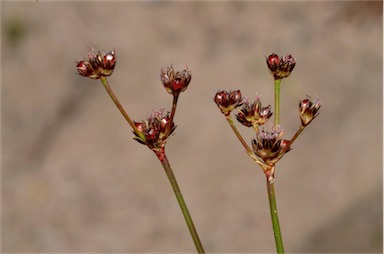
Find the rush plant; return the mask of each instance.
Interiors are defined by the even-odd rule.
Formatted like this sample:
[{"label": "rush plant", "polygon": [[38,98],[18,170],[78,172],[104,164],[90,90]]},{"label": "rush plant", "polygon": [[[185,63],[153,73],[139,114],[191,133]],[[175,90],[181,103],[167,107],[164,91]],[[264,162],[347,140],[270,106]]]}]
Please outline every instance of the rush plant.
[{"label": "rush plant", "polygon": [[[262,106],[259,95],[252,104],[242,96],[240,90],[230,91],[218,91],[214,97],[214,101],[217,105],[230,126],[250,157],[260,166],[266,176],[267,190],[270,208],[271,217],[277,252],[284,253],[284,246],[278,216],[274,186],[276,165],[285,154],[290,151],[293,143],[305,128],[318,114],[321,105],[318,99],[312,100],[309,98],[304,99],[299,102],[299,116],[301,123],[294,136],[288,140],[283,138],[283,131],[280,125],[280,87],[282,79],[289,77],[296,64],[296,59],[289,55],[285,55],[280,57],[274,53],[265,58],[269,70],[274,80],[274,90],[275,108],[274,123],[269,131],[259,127],[264,125],[273,114],[270,105],[266,106]],[[246,127],[252,127],[255,132],[255,137],[251,142],[251,148],[243,138],[235,125],[231,115],[234,110],[238,111],[235,114],[237,120]]]},{"label": "rush plant", "polygon": [[[289,55],[279,56],[271,53],[266,59],[266,63],[274,81],[275,102],[274,107],[274,122],[269,131],[260,126],[264,126],[273,115],[271,105],[263,106],[259,96],[251,103],[241,95],[240,90],[226,91],[222,90],[217,92],[213,99],[226,119],[228,123],[252,160],[257,163],[265,174],[272,222],[277,252],[284,253],[284,247],[279,222],[274,187],[276,165],[285,154],[290,151],[294,142],[304,129],[318,116],[321,105],[318,99],[313,100],[309,97],[298,102],[300,125],[292,139],[283,139],[283,129],[280,126],[280,86],[282,79],[289,77],[296,64],[296,59]],[[191,71],[187,68],[180,71],[175,71],[172,65],[160,71],[160,80],[166,91],[173,97],[171,111],[163,109],[155,111],[146,118],[140,121],[133,121],[129,116],[115,95],[107,79],[113,72],[116,65],[117,58],[115,50],[103,52],[91,49],[87,57],[77,63],[77,74],[96,80],[100,80],[110,97],[130,126],[134,134],[134,139],[140,143],[147,146],[156,156],[163,167],[171,185],[198,253],[205,253],[192,219],[165,152],[165,148],[168,141],[174,133],[176,127],[174,120],[179,95],[186,90],[191,81]],[[251,146],[244,140],[234,123],[231,114],[235,111],[237,121],[246,127],[251,128],[255,131],[255,136],[251,142]]]},{"label": "rush plant", "polygon": [[174,122],[174,118],[180,93],[186,90],[191,80],[191,71],[187,68],[180,71],[175,71],[171,65],[166,70],[161,69],[160,79],[167,92],[173,96],[172,108],[170,112],[163,109],[154,112],[148,117],[140,121],[133,121],[126,112],[114,93],[107,79],[113,72],[117,61],[115,50],[108,52],[96,52],[91,48],[87,58],[77,62],[77,72],[82,76],[94,79],[99,79],[109,95],[119,110],[131,127],[135,136],[134,139],[141,144],[145,145],[154,152],[162,165],[168,178],[180,207],[192,238],[196,247],[198,253],[205,253],[204,249],[194,225],[193,221],[167,157],[165,151],[166,143],[173,134],[176,127]]}]

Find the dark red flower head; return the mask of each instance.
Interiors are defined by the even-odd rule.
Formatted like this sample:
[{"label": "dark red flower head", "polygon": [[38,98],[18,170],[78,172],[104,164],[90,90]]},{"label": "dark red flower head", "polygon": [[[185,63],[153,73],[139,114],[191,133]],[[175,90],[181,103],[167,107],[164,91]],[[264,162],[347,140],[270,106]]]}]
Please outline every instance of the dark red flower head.
[{"label": "dark red flower head", "polygon": [[278,128],[273,128],[271,132],[263,130],[256,134],[256,138],[252,140],[252,144],[254,153],[260,158],[268,165],[274,165],[277,161],[281,159],[285,153],[286,153],[291,149],[287,148],[290,144],[289,140],[282,139],[283,133],[279,126]]},{"label": "dark red flower head", "polygon": [[262,107],[261,102],[259,97],[257,97],[255,103],[251,104],[247,101],[248,102],[244,103],[239,113],[236,114],[236,116],[237,120],[245,126],[249,127],[254,126],[259,126],[265,124],[272,115],[273,114],[271,111],[271,106],[269,105],[265,107]]},{"label": "dark red flower head", "polygon": [[268,68],[273,76],[275,80],[286,78],[290,75],[296,64],[296,59],[289,54],[285,55],[284,56],[280,58],[279,56],[274,53],[273,53],[266,57],[266,61]]},{"label": "dark red flower head", "polygon": [[88,58],[77,62],[77,71],[80,75],[94,79],[98,79],[102,76],[110,76],[113,72],[116,63],[116,59],[115,50],[108,52],[98,52],[96,55],[93,48],[88,54]]},{"label": "dark red flower head", "polygon": [[237,107],[242,105],[242,102],[243,98],[241,94],[240,90],[233,91],[229,91],[229,92],[222,90],[224,91],[218,91],[215,96],[214,99],[215,102],[221,111],[225,116],[229,115],[231,111]]},{"label": "dark red flower head", "polygon": [[318,98],[317,98],[312,102],[310,98],[308,98],[299,102],[299,108],[300,118],[303,126],[305,126],[309,124],[313,119],[319,115],[319,113],[318,112],[321,106],[321,104]]},{"label": "dark red flower head", "polygon": [[175,72],[172,65],[169,67],[167,67],[167,71],[164,71],[164,69],[161,69],[161,73],[160,77],[163,84],[167,92],[173,95],[177,95],[186,90],[191,80],[191,71],[187,68],[181,71],[179,71]]},{"label": "dark red flower head", "polygon": [[169,112],[164,116],[164,109],[156,111],[147,118],[141,122],[135,122],[135,125],[138,131],[142,133],[146,140],[141,139],[134,131],[135,138],[139,143],[147,145],[150,149],[159,148],[163,148],[165,145],[168,139],[172,134],[176,127],[170,118]]}]

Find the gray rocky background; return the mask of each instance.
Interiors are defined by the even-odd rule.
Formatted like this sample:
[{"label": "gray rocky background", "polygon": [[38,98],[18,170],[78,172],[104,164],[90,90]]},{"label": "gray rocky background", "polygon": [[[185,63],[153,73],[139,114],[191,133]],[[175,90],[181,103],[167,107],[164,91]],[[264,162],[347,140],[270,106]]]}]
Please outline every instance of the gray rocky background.
[{"label": "gray rocky background", "polygon": [[[130,128],[107,95],[100,82],[80,77],[75,72],[75,61],[85,57],[89,47],[108,50],[115,48],[118,56],[115,72],[109,79],[118,97],[133,119],[140,120],[153,111],[163,107],[170,109],[172,97],[166,93],[159,80],[160,69],[171,64],[178,70],[188,65],[193,75],[189,88],[180,98],[175,120],[177,125],[176,134],[167,144],[167,153],[203,243],[207,252],[275,252],[264,176],[256,164],[249,158],[212,100],[218,89],[239,89],[252,101],[257,93],[262,94],[262,103],[273,104],[273,81],[267,70],[264,57],[273,51],[279,54],[291,53],[298,61],[291,77],[282,83],[282,124],[287,138],[291,137],[299,125],[297,103],[307,95],[318,96],[323,104],[320,115],[302,134],[277,168],[276,193],[286,252],[382,252],[382,70],[383,2],[209,2],[202,1],[174,2],[152,1],[132,2],[1,2],[1,8],[1,128],[2,132],[1,217],[1,247],[3,252],[195,252],[194,246],[171,188],[160,164],[153,153],[133,140]],[[246,140],[251,141],[254,132],[238,125]]]}]

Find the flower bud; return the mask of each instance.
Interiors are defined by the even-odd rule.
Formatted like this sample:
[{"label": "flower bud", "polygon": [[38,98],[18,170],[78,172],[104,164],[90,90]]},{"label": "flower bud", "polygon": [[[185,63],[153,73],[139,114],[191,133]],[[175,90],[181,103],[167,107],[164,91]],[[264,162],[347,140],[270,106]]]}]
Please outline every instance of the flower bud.
[{"label": "flower bud", "polygon": [[187,68],[181,71],[179,71],[175,72],[172,65],[169,67],[167,67],[167,71],[164,71],[162,68],[160,77],[163,84],[167,92],[173,95],[177,95],[186,90],[191,80],[191,71]]},{"label": "flower bud", "polygon": [[231,113],[231,111],[237,107],[242,105],[242,102],[243,98],[241,94],[240,90],[233,91],[229,91],[229,92],[222,90],[224,91],[218,91],[215,96],[214,99],[215,102],[223,114],[227,116]]},{"label": "flower bud", "polygon": [[278,69],[280,60],[278,55],[277,55],[274,53],[270,54],[266,59],[268,68],[273,73]]},{"label": "flower bud", "polygon": [[308,98],[299,102],[299,111],[301,122],[303,126],[307,126],[313,119],[319,115],[319,113],[318,112],[321,106],[321,104],[318,98],[316,98],[313,102]]}]

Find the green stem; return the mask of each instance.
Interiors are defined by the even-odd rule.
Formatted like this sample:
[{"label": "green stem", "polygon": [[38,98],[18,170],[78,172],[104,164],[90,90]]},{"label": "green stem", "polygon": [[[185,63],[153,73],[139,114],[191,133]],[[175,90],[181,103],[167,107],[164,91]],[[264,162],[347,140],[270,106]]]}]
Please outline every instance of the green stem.
[{"label": "green stem", "polygon": [[246,143],[241,135],[234,124],[234,123],[230,115],[226,115],[226,118],[228,122],[235,134],[246,150],[249,155],[253,154],[252,150],[250,148],[247,143]]},{"label": "green stem", "polygon": [[155,153],[158,157],[163,166],[174,192],[177,200],[181,209],[189,230],[195,245],[198,252],[199,253],[205,253],[204,249],[200,241],[198,234],[196,230],[192,219],[189,212],[186,204],[183,197],[172,170],[163,148],[163,149],[159,150],[154,150]]},{"label": "green stem", "polygon": [[143,140],[145,140],[145,136],[139,131],[138,130],[134,123],[128,115],[124,109],[115,95],[108,82],[106,77],[104,76],[103,76],[99,78],[111,98],[121,113],[130,125],[136,134]]},{"label": "green stem", "polygon": [[247,154],[258,164],[261,166],[264,165],[255,155],[251,149],[245,141],[237,129],[230,115],[229,114],[225,116],[228,122],[235,134],[246,150]]},{"label": "green stem", "polygon": [[267,188],[270,207],[270,210],[273,228],[276,246],[277,253],[284,253],[284,248],[283,243],[279,222],[277,209],[275,196],[274,185],[274,178],[272,175],[271,177],[267,177]]},{"label": "green stem", "polygon": [[280,89],[281,79],[276,79],[274,82],[274,86],[275,104],[274,121],[274,125],[275,127],[280,124]]},{"label": "green stem", "polygon": [[299,129],[297,131],[293,137],[290,141],[290,145],[292,145],[292,144],[301,133],[304,129],[306,127],[302,125],[301,125]]},{"label": "green stem", "polygon": [[285,147],[283,151],[281,152],[283,153],[289,149],[290,149],[293,143],[301,133],[304,130],[305,126],[301,125],[298,130],[297,130],[295,134],[292,138],[289,143],[289,146]]}]

